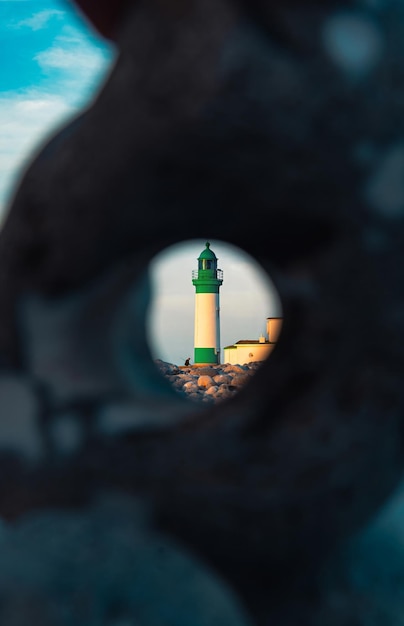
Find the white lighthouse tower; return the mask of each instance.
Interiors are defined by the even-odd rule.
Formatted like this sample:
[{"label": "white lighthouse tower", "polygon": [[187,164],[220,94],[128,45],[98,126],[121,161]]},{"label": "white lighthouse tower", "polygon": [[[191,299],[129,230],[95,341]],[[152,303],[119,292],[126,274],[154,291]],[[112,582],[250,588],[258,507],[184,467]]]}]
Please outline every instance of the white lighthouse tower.
[{"label": "white lighthouse tower", "polygon": [[210,243],[206,242],[206,247],[201,253],[198,259],[198,270],[192,271],[192,282],[196,289],[195,304],[195,317],[194,360],[194,364],[218,364],[220,361],[220,320],[219,289],[223,281],[223,271],[217,268],[217,258],[214,252],[210,248]]}]

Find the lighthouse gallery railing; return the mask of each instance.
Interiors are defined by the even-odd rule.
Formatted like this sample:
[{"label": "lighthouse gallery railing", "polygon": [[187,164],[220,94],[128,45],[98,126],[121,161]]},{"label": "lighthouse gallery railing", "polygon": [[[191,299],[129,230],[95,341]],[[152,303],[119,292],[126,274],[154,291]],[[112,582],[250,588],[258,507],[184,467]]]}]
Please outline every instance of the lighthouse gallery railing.
[{"label": "lighthouse gallery railing", "polygon": [[[206,274],[212,272],[212,270],[192,270],[192,280],[200,278],[202,279],[206,277],[207,278],[211,278],[213,277]],[[217,270],[216,271],[216,276],[215,278],[219,280],[223,280],[223,271],[219,269]],[[201,274],[200,276],[198,275]]]}]

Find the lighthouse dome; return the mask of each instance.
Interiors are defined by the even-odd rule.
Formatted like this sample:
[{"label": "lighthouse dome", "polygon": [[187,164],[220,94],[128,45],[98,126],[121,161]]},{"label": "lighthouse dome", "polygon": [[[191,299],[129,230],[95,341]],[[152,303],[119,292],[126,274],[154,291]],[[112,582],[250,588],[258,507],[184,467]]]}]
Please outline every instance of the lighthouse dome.
[{"label": "lighthouse dome", "polygon": [[198,271],[193,273],[193,278],[202,279],[206,280],[207,279],[222,280],[222,272],[217,267],[218,259],[215,254],[210,248],[210,242],[207,240],[205,249],[201,253],[198,258]]},{"label": "lighthouse dome", "polygon": [[210,248],[210,242],[206,242],[206,248],[203,250],[198,258],[198,260],[204,260],[202,259],[209,260],[217,260],[217,258],[215,254]]}]

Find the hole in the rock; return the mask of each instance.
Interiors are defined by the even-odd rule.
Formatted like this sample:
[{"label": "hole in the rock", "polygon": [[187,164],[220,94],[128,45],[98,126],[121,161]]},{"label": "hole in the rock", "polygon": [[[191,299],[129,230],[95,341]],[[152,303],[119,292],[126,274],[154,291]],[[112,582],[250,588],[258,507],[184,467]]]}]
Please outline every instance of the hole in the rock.
[{"label": "hole in the rock", "polygon": [[153,298],[149,316],[148,335],[152,355],[159,370],[171,383],[175,390],[192,400],[212,402],[231,398],[251,377],[272,352],[277,343],[282,323],[282,311],[278,292],[266,272],[254,259],[241,249],[222,241],[191,240],[166,249],[153,259],[150,267],[153,290]]}]

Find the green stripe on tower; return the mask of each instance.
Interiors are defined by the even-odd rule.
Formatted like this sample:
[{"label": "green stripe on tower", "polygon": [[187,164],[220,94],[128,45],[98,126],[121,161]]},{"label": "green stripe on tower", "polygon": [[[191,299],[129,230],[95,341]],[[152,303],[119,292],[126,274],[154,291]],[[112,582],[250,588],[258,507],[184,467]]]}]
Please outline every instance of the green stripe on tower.
[{"label": "green stripe on tower", "polygon": [[219,281],[211,282],[205,281],[203,282],[194,280],[193,283],[196,288],[196,293],[219,293],[219,289],[220,285]]},{"label": "green stripe on tower", "polygon": [[216,353],[215,348],[199,348],[195,347],[194,352],[194,363],[200,363],[219,364],[219,354]]}]

